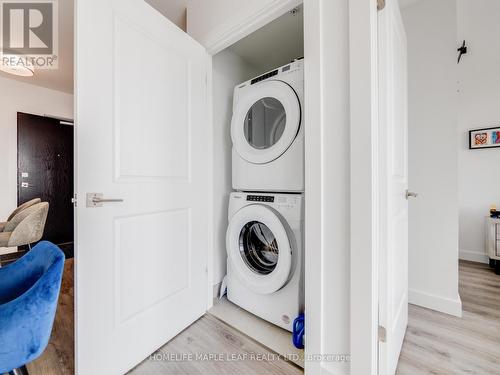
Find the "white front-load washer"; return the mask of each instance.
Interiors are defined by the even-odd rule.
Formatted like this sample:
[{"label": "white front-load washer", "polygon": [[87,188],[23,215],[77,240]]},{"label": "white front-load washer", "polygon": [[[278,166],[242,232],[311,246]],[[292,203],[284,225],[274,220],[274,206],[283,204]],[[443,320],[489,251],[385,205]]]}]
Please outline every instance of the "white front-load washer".
[{"label": "white front-load washer", "polygon": [[304,192],[304,79],[303,60],[297,60],[293,62],[236,86],[234,90],[233,103],[233,114],[231,123],[232,153],[232,185],[235,190],[250,191]]},{"label": "white front-load washer", "polygon": [[229,223],[226,235],[227,265],[227,298],[232,302],[255,315],[287,330],[292,331],[293,320],[304,310],[303,247],[303,194],[282,194],[233,192],[230,196],[228,215]]}]

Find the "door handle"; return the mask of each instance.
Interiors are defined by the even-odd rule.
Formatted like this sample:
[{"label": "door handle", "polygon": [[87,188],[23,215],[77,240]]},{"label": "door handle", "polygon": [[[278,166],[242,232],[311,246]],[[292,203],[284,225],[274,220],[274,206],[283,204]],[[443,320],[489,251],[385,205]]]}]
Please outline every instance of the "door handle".
[{"label": "door handle", "polygon": [[418,197],[418,193],[409,191],[410,190],[406,190],[405,195],[406,199],[408,200],[410,198],[414,198]]},{"label": "door handle", "polygon": [[101,193],[87,193],[86,198],[86,207],[102,207],[104,203],[108,203],[121,202],[125,201],[123,199],[113,198],[103,198],[103,194]]}]

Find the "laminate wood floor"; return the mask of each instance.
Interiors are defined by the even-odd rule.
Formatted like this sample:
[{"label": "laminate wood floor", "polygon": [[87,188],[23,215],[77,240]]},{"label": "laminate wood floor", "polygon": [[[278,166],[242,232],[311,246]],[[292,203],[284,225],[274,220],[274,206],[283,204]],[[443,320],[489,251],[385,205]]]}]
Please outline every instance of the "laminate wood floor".
[{"label": "laminate wood floor", "polygon": [[74,375],[74,276],[74,259],[67,259],[65,265],[56,315],[50,341],[44,353],[36,360],[30,363],[27,367],[30,375]]},{"label": "laminate wood floor", "polygon": [[425,375],[429,374],[442,375],[496,375],[500,374],[500,276],[496,275],[486,264],[461,261],[459,274],[460,282],[459,289],[463,307],[463,317],[459,318],[412,305],[409,306],[409,323],[397,371],[398,375]]},{"label": "laminate wood floor", "polygon": [[[458,318],[412,305],[409,310],[409,323],[397,371],[397,375],[500,375],[500,278],[486,265],[460,261],[460,291],[463,307],[463,318]],[[146,360],[129,373],[133,375],[182,374],[190,375],[261,374],[302,374],[302,370],[289,362],[275,358],[273,353],[253,340],[210,315],[205,315],[159,350],[156,355]],[[62,289],[52,335],[48,348],[42,356],[28,366],[31,375],[57,375],[74,373],[73,298],[73,259],[66,261]],[[232,361],[209,360],[208,354],[221,354]],[[182,360],[178,355],[183,355],[203,357],[197,361]],[[261,356],[259,361],[251,360],[252,356]],[[169,355],[178,357],[169,361]]]},{"label": "laminate wood floor", "polygon": [[303,369],[304,365],[304,350],[298,349],[293,346],[291,333],[248,312],[224,298],[214,301],[214,306],[207,312],[226,324],[261,344],[273,352],[286,356],[292,362]]},{"label": "laminate wood floor", "polygon": [[[192,375],[253,375],[257,374],[296,375],[303,374],[303,370],[297,366],[282,359],[277,355],[251,339],[210,314],[206,314],[155,353],[152,358],[148,359],[131,371],[129,375],[155,375],[159,374]],[[210,354],[218,358],[209,358]]]}]

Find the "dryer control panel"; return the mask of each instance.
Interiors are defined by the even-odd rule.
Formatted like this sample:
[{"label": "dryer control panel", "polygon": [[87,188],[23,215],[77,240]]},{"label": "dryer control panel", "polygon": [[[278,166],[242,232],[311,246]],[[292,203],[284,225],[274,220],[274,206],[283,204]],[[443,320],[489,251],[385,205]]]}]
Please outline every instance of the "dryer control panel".
[{"label": "dryer control panel", "polygon": [[282,78],[295,72],[301,72],[298,79],[299,80],[303,81],[303,57],[296,59],[288,64],[267,72],[259,76],[252,78],[252,79],[237,85],[235,88],[235,92],[245,87],[250,86],[269,79],[273,78],[276,80],[283,80],[287,83],[287,80]]}]

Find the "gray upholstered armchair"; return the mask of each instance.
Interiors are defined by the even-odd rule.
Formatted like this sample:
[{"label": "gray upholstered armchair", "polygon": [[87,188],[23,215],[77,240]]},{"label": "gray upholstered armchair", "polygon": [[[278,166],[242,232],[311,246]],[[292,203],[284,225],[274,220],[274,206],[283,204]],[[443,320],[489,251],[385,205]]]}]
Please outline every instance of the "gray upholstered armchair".
[{"label": "gray upholstered armchair", "polygon": [[0,232],[0,247],[12,247],[26,245],[30,246],[33,243],[38,241],[42,238],[49,209],[49,204],[46,202],[42,202],[33,205],[19,212],[9,221],[6,224],[3,232]]},{"label": "gray upholstered armchair", "polygon": [[36,204],[41,202],[41,198],[35,198],[26,202],[25,202],[16,208],[8,217],[6,222],[0,222],[0,232],[4,231],[4,229],[7,223],[11,220],[19,213],[25,209],[30,207]]}]

